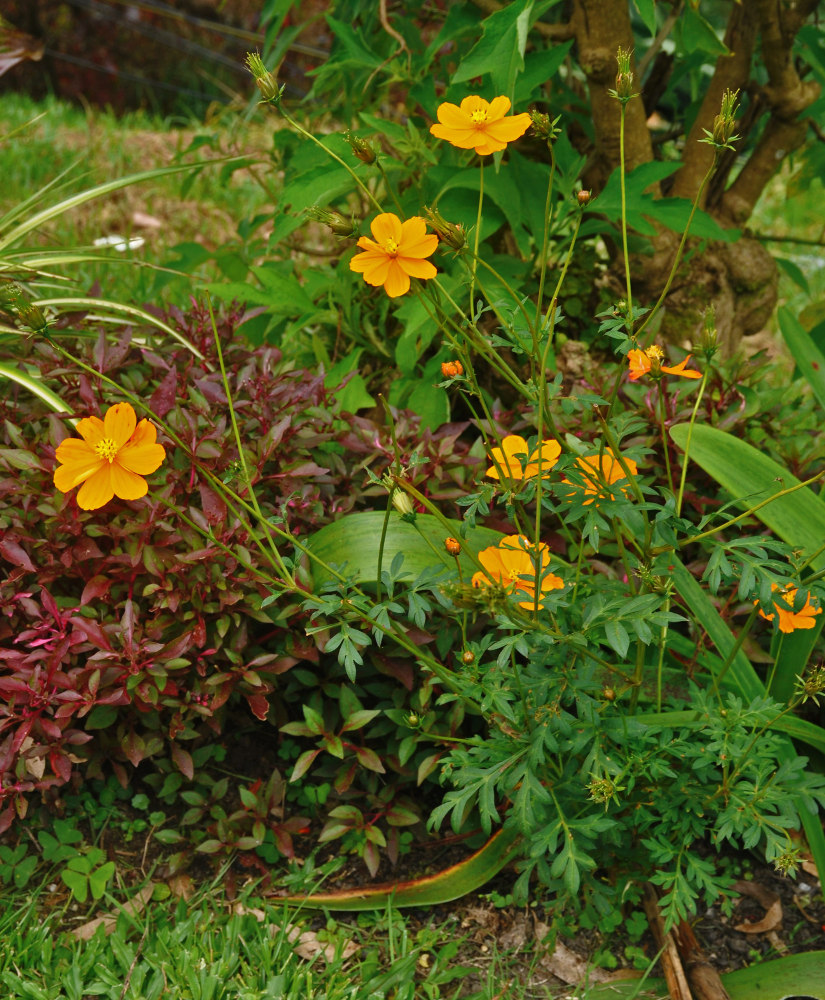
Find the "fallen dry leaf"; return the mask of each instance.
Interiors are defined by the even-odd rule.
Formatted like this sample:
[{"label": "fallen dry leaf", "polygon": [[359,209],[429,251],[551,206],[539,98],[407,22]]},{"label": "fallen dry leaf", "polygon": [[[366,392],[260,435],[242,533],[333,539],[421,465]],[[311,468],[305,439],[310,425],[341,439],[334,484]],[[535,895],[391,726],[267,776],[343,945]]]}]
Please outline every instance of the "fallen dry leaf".
[{"label": "fallen dry leaf", "polygon": [[756,934],[774,931],[781,925],[783,917],[783,910],[781,901],[778,895],[758,883],[742,880],[735,882],[734,889],[742,895],[747,895],[755,900],[768,911],[761,920],[753,922],[745,921],[734,926],[735,930],[750,934]]},{"label": "fallen dry leaf", "polygon": [[588,983],[605,982],[611,977],[605,970],[589,965],[587,961],[572,951],[562,942],[557,940],[554,952],[543,957],[539,963],[541,967],[569,985],[578,984],[586,980]]},{"label": "fallen dry leaf", "polygon": [[194,884],[190,876],[183,874],[178,874],[170,878],[167,883],[171,893],[174,897],[187,901],[193,896],[195,889]]},{"label": "fallen dry leaf", "polygon": [[107,936],[115,930],[120,912],[124,912],[132,916],[136,915],[141,912],[152,895],[154,890],[154,883],[149,883],[124,905],[118,913],[102,915],[76,928],[72,932],[73,936],[79,940],[86,941],[91,939],[99,927],[104,927],[104,932]]},{"label": "fallen dry leaf", "polygon": [[750,934],[756,934],[774,931],[781,925],[783,917],[783,910],[781,901],[777,900],[768,909],[765,915],[761,920],[753,922],[749,921],[744,921],[740,924],[734,925],[734,929],[738,931]]},{"label": "fallen dry leaf", "polygon": [[360,950],[360,946],[356,945],[353,941],[347,941],[342,948],[335,942],[322,943],[315,932],[310,930],[304,931],[292,924],[287,924],[283,928],[277,925],[271,925],[271,932],[276,933],[282,929],[286,931],[287,938],[293,946],[295,952],[299,957],[310,960],[321,954],[327,963],[334,961],[337,957],[347,959]]}]

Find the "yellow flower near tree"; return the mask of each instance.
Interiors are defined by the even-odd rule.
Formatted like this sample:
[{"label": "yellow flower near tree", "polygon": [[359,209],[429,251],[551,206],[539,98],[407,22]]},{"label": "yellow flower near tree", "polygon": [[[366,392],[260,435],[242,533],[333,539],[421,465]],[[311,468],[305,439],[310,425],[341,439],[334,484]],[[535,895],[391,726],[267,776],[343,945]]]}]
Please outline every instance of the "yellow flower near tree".
[{"label": "yellow flower near tree", "polygon": [[373,220],[370,227],[374,238],[360,237],[357,244],[364,252],[356,255],[350,262],[350,269],[355,272],[362,273],[366,282],[374,286],[383,286],[388,296],[396,298],[410,290],[410,276],[424,280],[434,278],[437,273],[435,266],[425,259],[434,253],[438,244],[438,236],[426,233],[426,221],[417,215],[403,222],[394,213],[381,213]]},{"label": "yellow flower near tree", "polygon": [[[778,626],[780,631],[784,633],[790,633],[798,629],[813,629],[816,625],[815,616],[821,613],[822,608],[812,603],[810,592],[806,593],[803,606],[797,611],[792,610],[795,604],[798,588],[788,585],[782,588],[777,583],[771,583],[771,589],[773,593],[779,591],[782,601],[789,606],[784,608],[780,603],[773,602],[778,616]],[[774,613],[767,614],[760,608],[759,615],[767,620],[772,621],[775,617]]]},{"label": "yellow flower near tree", "polygon": [[531,125],[530,115],[526,113],[508,116],[511,105],[510,99],[502,95],[488,102],[480,96],[472,95],[463,99],[460,105],[444,102],[437,109],[438,123],[431,126],[430,131],[434,136],[445,140],[457,148],[474,150],[482,156],[506,149],[506,144],[521,137]]},{"label": "yellow flower near tree", "polygon": [[503,438],[501,448],[496,447],[491,450],[492,465],[487,471],[486,476],[496,479],[522,480],[536,477],[539,473],[539,460],[541,464],[542,478],[545,478],[556,463],[561,453],[561,446],[555,439],[547,439],[541,442],[541,448],[535,448],[531,451],[526,440],[519,435],[508,435]]},{"label": "yellow flower near tree", "polygon": [[64,493],[78,486],[77,503],[84,511],[101,508],[115,496],[124,500],[136,500],[147,494],[148,486],[143,477],[156,471],[165,458],[165,448],[156,442],[156,428],[146,418],[137,423],[135,411],[129,403],[118,403],[108,409],[103,420],[94,416],[81,419],[76,426],[81,439],[67,438],[58,445],[55,455],[59,465],[54,474],[54,486]]},{"label": "yellow flower near tree", "polygon": [[498,546],[491,546],[480,551],[477,558],[485,570],[474,573],[471,582],[473,587],[480,588],[498,585],[514,595],[522,608],[531,609],[535,606],[537,586],[539,591],[539,601],[544,593],[564,587],[564,580],[549,572],[550,555],[548,546],[544,543],[534,546],[526,536],[517,535],[502,538]]},{"label": "yellow flower near tree", "polygon": [[[582,504],[586,506],[603,499],[607,499],[615,496],[616,491],[610,489],[614,484],[627,479],[624,469],[613,452],[609,451],[602,454],[576,458],[576,466],[581,482],[573,482],[565,477],[561,481],[577,489],[564,495],[569,498],[576,497],[579,491],[583,492]],[[637,476],[638,468],[635,462],[628,458],[624,458],[624,462],[632,476]],[[625,486],[617,488],[627,497],[630,493]]]}]

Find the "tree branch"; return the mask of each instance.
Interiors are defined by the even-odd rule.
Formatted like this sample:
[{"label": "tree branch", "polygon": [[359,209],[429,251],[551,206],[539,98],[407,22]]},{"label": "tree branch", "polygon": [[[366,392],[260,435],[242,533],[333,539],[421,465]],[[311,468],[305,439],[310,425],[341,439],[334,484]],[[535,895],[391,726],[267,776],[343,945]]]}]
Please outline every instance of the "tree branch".
[{"label": "tree branch", "polygon": [[[566,23],[550,23],[538,21],[531,27],[546,38],[557,41],[568,40],[574,36],[572,24]],[[507,5],[497,0],[473,0],[476,6],[485,13],[489,15],[502,9]]]},{"label": "tree branch", "polygon": [[[719,112],[725,90],[740,91],[747,85],[750,76],[751,62],[757,31],[757,21],[744,4],[735,4],[732,8],[725,34],[724,42],[730,54],[718,56],[714,73],[707,90],[699,112],[687,138],[682,167],[675,176],[670,195],[693,200],[699,190],[703,178],[712,165],[715,153],[712,147],[700,141],[704,136],[704,130],[712,131],[714,118]],[[705,207],[705,196],[700,207]]]},{"label": "tree branch", "polygon": [[[629,6],[625,0],[575,0],[571,23],[574,29],[580,64],[587,78],[594,128],[596,149],[587,169],[586,185],[597,190],[601,189],[612,171],[619,163],[620,103],[608,93],[614,87],[617,70],[616,54],[619,47],[633,53],[634,41],[629,14]],[[625,158],[628,171],[653,159],[652,144],[642,100],[638,98],[627,103],[625,117]],[[631,54],[631,67],[638,87],[639,80],[635,70],[635,61]]]},{"label": "tree branch", "polygon": [[762,89],[762,95],[772,112],[758,144],[737,178],[725,194],[721,203],[722,214],[735,223],[741,224],[749,218],[765,186],[776,172],[783,160],[804,141],[808,123],[801,115],[819,96],[821,89],[817,81],[801,81],[792,57],[792,47],[796,34],[821,0],[801,0],[786,16],[776,0],[755,0],[753,5],[762,38],[762,51],[770,82]]}]

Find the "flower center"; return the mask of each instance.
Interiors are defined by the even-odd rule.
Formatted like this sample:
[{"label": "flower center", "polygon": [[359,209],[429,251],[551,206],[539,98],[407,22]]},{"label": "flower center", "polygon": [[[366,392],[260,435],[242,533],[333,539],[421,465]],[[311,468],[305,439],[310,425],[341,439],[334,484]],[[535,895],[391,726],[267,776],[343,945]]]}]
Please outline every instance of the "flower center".
[{"label": "flower center", "polygon": [[488,116],[486,109],[480,108],[470,113],[470,120],[475,124],[479,124],[485,122]]},{"label": "flower center", "polygon": [[661,362],[664,357],[664,351],[657,345],[651,345],[645,352],[649,360]]},{"label": "flower center", "polygon": [[108,438],[104,438],[94,446],[95,452],[103,459],[107,460],[112,463],[118,452],[118,448],[114,440]]},{"label": "flower center", "polygon": [[398,253],[399,246],[398,242],[391,238],[387,238],[384,242],[383,246],[387,253],[394,256]]}]

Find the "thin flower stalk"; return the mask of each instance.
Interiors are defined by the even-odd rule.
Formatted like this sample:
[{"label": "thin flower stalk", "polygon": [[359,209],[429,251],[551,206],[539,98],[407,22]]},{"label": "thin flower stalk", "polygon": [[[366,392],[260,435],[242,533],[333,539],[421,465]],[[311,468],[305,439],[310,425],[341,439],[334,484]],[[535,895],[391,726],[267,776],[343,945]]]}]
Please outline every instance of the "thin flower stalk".
[{"label": "thin flower stalk", "polygon": [[628,229],[627,222],[625,144],[625,119],[626,103],[622,102],[620,108],[620,132],[619,136],[620,168],[621,220],[623,253],[626,284],[627,318],[627,329],[629,337],[635,337],[634,328],[632,293],[627,233]]},{"label": "thin flower stalk", "polygon": [[539,258],[539,286],[537,296],[535,319],[535,339],[539,334],[542,311],[543,296],[547,267],[547,254],[549,242],[550,221],[552,201],[552,194],[555,171],[555,158],[552,144],[549,144],[550,162],[550,172],[545,201],[542,245]]},{"label": "thin flower stalk", "polygon": [[247,464],[233,403],[232,396],[212,306],[211,297],[208,292],[206,298],[221,375],[224,391],[226,395],[229,412],[243,477],[254,511],[263,530],[273,557],[284,580],[293,589],[298,589],[293,575],[287,568],[279,552],[270,529],[270,525],[260,508]]},{"label": "thin flower stalk", "polygon": [[682,465],[675,511],[676,517],[680,517],[684,494],[693,429],[698,411],[708,380],[709,369],[706,365],[689,421],[687,435],[684,452],[682,458]]}]

